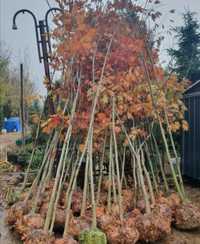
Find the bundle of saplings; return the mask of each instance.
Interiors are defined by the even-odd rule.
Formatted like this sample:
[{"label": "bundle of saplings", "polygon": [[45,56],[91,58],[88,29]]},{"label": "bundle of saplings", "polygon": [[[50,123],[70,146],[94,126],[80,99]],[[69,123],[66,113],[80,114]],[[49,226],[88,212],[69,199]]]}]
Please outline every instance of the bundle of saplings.
[{"label": "bundle of saplings", "polygon": [[[55,70],[62,71],[62,81],[59,86],[52,86],[52,95],[57,105],[55,114],[49,116],[48,120],[41,124],[43,132],[48,135],[48,139],[39,170],[30,188],[26,187],[27,176],[25,177],[20,200],[11,207],[8,212],[7,221],[20,235],[25,244],[38,243],[76,243],[95,244],[116,243],[123,244],[135,243],[139,240],[149,242],[164,239],[171,231],[172,224],[183,229],[197,228],[200,224],[200,210],[187,199],[184,188],[176,149],[172,135],[180,128],[186,129],[187,123],[183,118],[185,107],[181,99],[181,95],[185,88],[186,82],[177,83],[177,78],[173,75],[166,77],[158,62],[158,53],[149,43],[149,33],[143,20],[148,16],[154,18],[159,17],[159,13],[143,8],[128,1],[101,2],[97,1],[80,1],[70,2],[63,0],[56,0],[62,10],[54,19],[56,27],[53,33],[55,41],[55,53],[52,59],[52,66]],[[174,186],[169,186],[163,165],[163,149],[169,164]],[[176,158],[176,164],[172,164],[172,158]],[[49,85],[45,80],[45,86]]]}]

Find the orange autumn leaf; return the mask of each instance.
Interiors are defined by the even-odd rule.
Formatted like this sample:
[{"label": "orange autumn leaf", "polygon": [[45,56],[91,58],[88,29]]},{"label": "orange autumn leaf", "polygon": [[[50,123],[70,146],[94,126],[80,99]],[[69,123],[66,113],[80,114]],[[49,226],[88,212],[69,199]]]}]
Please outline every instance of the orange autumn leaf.
[{"label": "orange autumn leaf", "polygon": [[170,124],[170,129],[174,132],[175,132],[180,129],[181,125],[180,126],[180,122],[176,121],[175,122]]},{"label": "orange autumn leaf", "polygon": [[183,120],[182,123],[182,128],[185,132],[186,131],[189,129],[189,125],[187,121]]},{"label": "orange autumn leaf", "polygon": [[85,148],[85,144],[80,144],[79,147],[80,152],[83,152]]},{"label": "orange autumn leaf", "polygon": [[52,115],[48,120],[43,123],[41,127],[42,127],[43,132],[47,133],[48,134],[54,129],[60,126],[62,121],[62,119],[59,115],[55,114],[56,115]]}]

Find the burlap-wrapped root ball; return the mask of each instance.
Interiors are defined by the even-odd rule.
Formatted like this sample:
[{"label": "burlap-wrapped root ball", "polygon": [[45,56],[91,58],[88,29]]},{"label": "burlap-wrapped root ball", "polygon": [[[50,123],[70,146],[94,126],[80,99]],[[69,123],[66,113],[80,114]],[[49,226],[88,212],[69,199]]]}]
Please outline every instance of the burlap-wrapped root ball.
[{"label": "burlap-wrapped root ball", "polygon": [[159,196],[156,200],[158,204],[164,204],[168,205],[168,206],[172,211],[172,216],[174,219],[174,216],[176,208],[180,206],[181,204],[181,200],[178,194],[177,193],[173,193],[171,194],[167,197],[165,197],[162,195]]},{"label": "burlap-wrapped root ball", "polygon": [[20,235],[22,240],[26,239],[26,238],[32,230],[42,229],[44,224],[44,220],[41,216],[40,214],[30,214],[22,216],[22,218],[18,219],[15,225],[15,229],[18,234]]},{"label": "burlap-wrapped root ball", "polygon": [[69,234],[70,235],[77,238],[80,236],[81,232],[85,230],[89,230],[91,226],[91,220],[88,219],[84,217],[74,217],[72,216],[70,220],[68,232]]},{"label": "burlap-wrapped root ball", "polygon": [[11,208],[7,211],[7,215],[6,220],[9,225],[14,225],[17,221],[17,220],[22,218],[22,216],[28,213],[30,208],[29,203],[26,203],[22,201],[18,202],[11,206]]},{"label": "burlap-wrapped root ball", "polygon": [[[54,226],[55,228],[59,228],[64,226],[66,217],[66,211],[61,208],[59,207],[61,206],[57,206],[56,211]],[[40,208],[39,211],[39,212],[44,219],[46,218],[46,216],[48,209],[49,204],[47,203],[43,203]]]},{"label": "burlap-wrapped root ball", "polygon": [[171,209],[165,204],[161,204],[155,206],[151,213],[139,214],[136,217],[136,228],[138,229],[139,233],[139,239],[142,241],[151,242],[163,239],[164,238],[169,234],[171,233],[171,229],[172,215]]},{"label": "burlap-wrapped root ball", "polygon": [[56,239],[54,243],[55,244],[78,244],[78,242],[74,239],[72,238],[74,237],[68,236],[64,238],[62,238]]},{"label": "burlap-wrapped root ball", "polygon": [[200,210],[198,207],[191,203],[184,203],[182,204],[176,208],[174,216],[174,222],[175,226],[177,229],[186,230],[190,230],[200,228]]},{"label": "burlap-wrapped root ball", "polygon": [[133,217],[132,219],[130,218],[125,219],[122,221],[120,221],[119,217],[107,215],[106,214],[98,218],[98,224],[101,230],[103,230],[106,235],[109,242],[109,243],[116,244],[133,244],[137,242],[139,238],[139,233],[135,226],[135,220]]},{"label": "burlap-wrapped root ball", "polygon": [[55,239],[54,237],[49,235],[48,233],[41,229],[39,230],[32,230],[29,234],[24,242],[24,244],[53,244],[55,243]]}]

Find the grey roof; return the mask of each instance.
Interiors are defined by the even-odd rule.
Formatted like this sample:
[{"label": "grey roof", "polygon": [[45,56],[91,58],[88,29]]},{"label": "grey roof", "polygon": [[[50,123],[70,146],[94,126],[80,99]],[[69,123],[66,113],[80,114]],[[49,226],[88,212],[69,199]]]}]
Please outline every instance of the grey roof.
[{"label": "grey roof", "polygon": [[196,86],[200,84],[200,80],[197,81],[188,87],[185,91],[185,93],[189,93],[187,92],[189,91]]}]

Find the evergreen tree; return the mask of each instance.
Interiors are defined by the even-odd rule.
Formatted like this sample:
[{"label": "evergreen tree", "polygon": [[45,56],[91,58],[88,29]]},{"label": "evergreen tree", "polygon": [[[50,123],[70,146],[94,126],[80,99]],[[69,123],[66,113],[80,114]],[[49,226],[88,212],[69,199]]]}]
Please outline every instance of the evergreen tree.
[{"label": "evergreen tree", "polygon": [[193,83],[198,80],[200,80],[200,26],[195,16],[197,14],[190,11],[187,11],[187,12],[183,14],[184,25],[183,26],[174,28],[173,30],[175,33],[175,37],[177,40],[178,49],[174,49],[172,48],[167,50],[172,59],[173,64],[170,68],[170,70],[175,72],[178,76],[180,80],[184,78],[191,80]]}]

